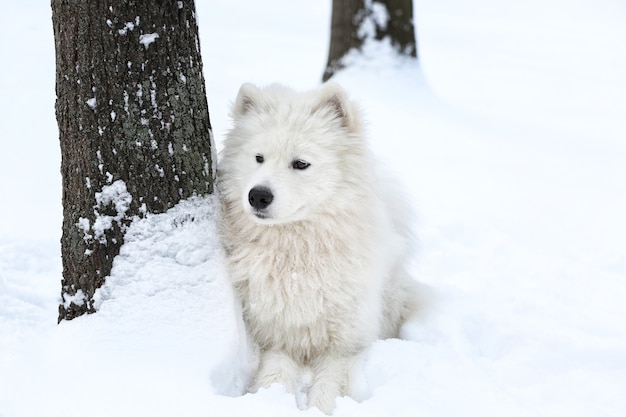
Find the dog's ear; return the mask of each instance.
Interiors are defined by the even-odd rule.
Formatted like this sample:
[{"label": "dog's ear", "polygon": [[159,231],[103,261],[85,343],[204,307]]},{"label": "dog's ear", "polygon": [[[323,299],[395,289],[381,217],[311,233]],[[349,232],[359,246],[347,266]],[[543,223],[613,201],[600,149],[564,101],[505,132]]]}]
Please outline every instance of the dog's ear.
[{"label": "dog's ear", "polygon": [[231,112],[233,117],[241,116],[258,109],[261,96],[261,89],[250,83],[244,83],[240,88],[235,102]]},{"label": "dog's ear", "polygon": [[336,118],[340,120],[342,126],[353,132],[358,130],[360,126],[358,115],[354,105],[350,100],[346,92],[339,84],[332,82],[326,82],[321,88],[318,93],[318,104],[313,108],[313,113],[320,111],[329,111]]}]

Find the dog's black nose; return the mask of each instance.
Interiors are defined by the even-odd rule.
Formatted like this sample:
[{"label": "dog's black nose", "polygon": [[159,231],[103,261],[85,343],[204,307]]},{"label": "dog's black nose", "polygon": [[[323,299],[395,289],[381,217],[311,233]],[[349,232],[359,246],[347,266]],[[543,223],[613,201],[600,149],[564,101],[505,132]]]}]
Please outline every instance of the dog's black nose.
[{"label": "dog's black nose", "polygon": [[266,208],[270,205],[273,200],[273,195],[270,189],[265,187],[255,187],[250,190],[248,198],[249,204],[253,207],[258,210],[262,210]]}]

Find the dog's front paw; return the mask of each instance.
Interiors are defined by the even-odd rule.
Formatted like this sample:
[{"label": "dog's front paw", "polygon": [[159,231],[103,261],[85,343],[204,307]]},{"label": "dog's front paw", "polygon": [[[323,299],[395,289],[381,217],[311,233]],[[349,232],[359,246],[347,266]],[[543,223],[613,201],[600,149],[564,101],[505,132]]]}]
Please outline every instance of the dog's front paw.
[{"label": "dog's front paw", "polygon": [[288,392],[296,394],[298,381],[301,371],[299,365],[287,355],[281,352],[271,351],[262,354],[259,366],[249,391],[254,392],[261,388],[266,388],[275,383],[283,384]]},{"label": "dog's front paw", "polygon": [[336,399],[340,393],[338,387],[334,386],[334,384],[327,385],[321,384],[316,384],[311,387],[308,396],[308,407],[316,407],[326,414],[331,416],[336,404]]}]

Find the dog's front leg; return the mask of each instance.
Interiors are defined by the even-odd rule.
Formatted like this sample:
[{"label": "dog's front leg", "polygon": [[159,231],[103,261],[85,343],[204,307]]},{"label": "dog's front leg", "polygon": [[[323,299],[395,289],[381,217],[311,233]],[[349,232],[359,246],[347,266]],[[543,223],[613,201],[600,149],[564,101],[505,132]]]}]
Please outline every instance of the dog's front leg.
[{"label": "dog's front leg", "polygon": [[351,357],[341,356],[336,356],[331,354],[320,358],[314,362],[312,367],[313,375],[313,381],[308,394],[308,403],[309,407],[316,407],[328,415],[332,414],[335,407],[337,397],[351,394],[351,377],[357,358],[356,356]]},{"label": "dog's front leg", "polygon": [[296,394],[298,381],[301,375],[301,370],[299,365],[289,356],[284,352],[272,350],[261,353],[259,365],[251,386],[249,391],[255,392],[260,388],[265,388],[270,386],[275,383],[279,383],[283,384],[288,392]]}]

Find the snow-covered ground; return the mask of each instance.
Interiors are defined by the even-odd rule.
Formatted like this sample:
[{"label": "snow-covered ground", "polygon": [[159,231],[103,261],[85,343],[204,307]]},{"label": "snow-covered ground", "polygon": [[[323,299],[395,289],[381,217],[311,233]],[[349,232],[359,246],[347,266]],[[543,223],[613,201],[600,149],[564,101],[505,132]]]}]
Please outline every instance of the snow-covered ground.
[{"label": "snow-covered ground", "polygon": [[[626,416],[626,139],[626,7],[621,0],[571,1],[422,0],[416,3],[420,64],[394,59],[383,45],[369,45],[365,55],[336,77],[364,107],[373,148],[404,183],[417,211],[418,248],[413,271],[431,295],[425,314],[405,329],[409,340],[378,341],[365,354],[357,381],[365,398],[361,403],[339,398],[335,416]],[[216,240],[213,196],[186,201],[169,212],[134,223],[105,287],[99,292],[99,313],[56,325],[61,273],[59,241],[61,222],[60,157],[54,110],[54,47],[48,1],[7,2],[0,17],[0,143],[0,417],[179,415],[277,416],[322,415],[318,410],[299,410],[293,397],[279,386],[240,397],[249,355]],[[197,3],[210,111],[218,146],[229,125],[227,109],[242,82],[268,83],[278,81],[303,90],[319,84],[327,53],[330,2],[242,1]]]}]

